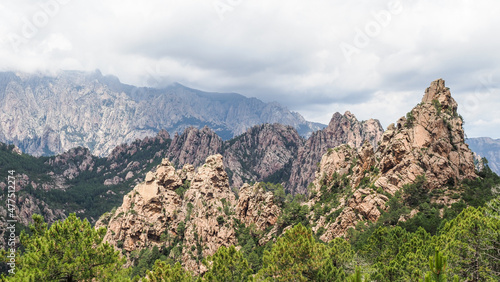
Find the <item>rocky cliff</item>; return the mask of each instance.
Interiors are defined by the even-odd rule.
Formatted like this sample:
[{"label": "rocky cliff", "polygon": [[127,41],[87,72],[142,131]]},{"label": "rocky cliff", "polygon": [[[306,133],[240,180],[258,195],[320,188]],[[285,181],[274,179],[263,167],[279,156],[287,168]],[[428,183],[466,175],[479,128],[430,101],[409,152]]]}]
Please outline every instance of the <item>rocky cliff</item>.
[{"label": "rocky cliff", "polygon": [[224,141],[213,131],[206,127],[200,130],[194,127],[186,129],[181,135],[175,134],[166,156],[179,168],[188,163],[197,166],[202,164],[206,157],[213,154],[222,154],[224,158],[224,164],[232,186],[240,187],[245,182],[270,181],[280,183],[288,180],[292,166],[299,149],[303,144],[304,140],[293,127],[278,124],[265,124],[254,126],[242,134],[230,140]]},{"label": "rocky cliff", "polygon": [[164,129],[171,133],[180,132],[191,126],[199,128],[208,126],[224,139],[228,139],[243,132],[253,125],[265,123],[279,123],[294,126],[305,136],[316,130],[320,129],[322,125],[308,122],[301,116],[276,103],[266,103],[254,98],[247,98],[239,94],[209,93],[200,91],[177,84],[162,89],[140,88],[123,84],[116,78],[111,76],[102,76],[100,72],[88,73],[73,71],[66,71],[54,76],[6,72],[0,74],[0,142],[16,144],[23,152],[36,156],[57,154],[78,146],[87,147],[95,155],[106,156],[118,145],[151,136]]},{"label": "rocky cliff", "polygon": [[187,128],[183,134],[175,136],[170,147],[167,157],[178,166],[188,164],[199,165],[209,155],[219,153],[224,156],[224,164],[229,175],[231,184],[238,187],[247,182],[267,182],[282,183],[290,193],[305,193],[307,185],[314,179],[314,172],[321,157],[328,149],[343,144],[350,144],[355,147],[360,147],[365,140],[376,146],[382,135],[383,130],[378,120],[358,121],[353,114],[347,112],[343,115],[338,113],[334,114],[328,128],[314,132],[308,139],[303,139],[293,127],[277,124],[267,124],[254,126],[242,134],[230,140],[224,141],[213,131],[206,127],[201,130],[194,128]]},{"label": "rocky cliff", "polygon": [[225,142],[223,153],[226,167],[231,175],[232,184],[237,187],[241,186],[246,182],[256,182],[261,181],[279,183],[286,183],[289,177],[292,168],[292,164],[304,142],[303,138],[291,127],[278,124],[267,124],[253,127],[243,134],[231,140]]},{"label": "rocky cliff", "polygon": [[131,192],[124,196],[123,203],[118,209],[106,214],[97,222],[96,227],[105,226],[109,229],[105,236],[105,240],[124,250],[131,264],[134,260],[134,255],[139,250],[156,246],[169,248],[168,256],[173,259],[181,260],[186,268],[195,272],[204,272],[204,267],[201,263],[202,258],[213,254],[221,246],[238,245],[235,233],[235,218],[248,225],[255,224],[258,228],[263,229],[274,224],[280,212],[274,202],[272,193],[265,193],[257,187],[243,186],[238,200],[230,188],[227,174],[224,169],[222,155],[212,155],[207,158],[204,164],[196,169],[191,165],[184,165],[182,169],[175,169],[166,158],[153,170],[146,174],[145,181],[137,185]]},{"label": "rocky cliff", "polygon": [[348,144],[353,147],[360,148],[364,141],[368,141],[375,148],[383,133],[383,129],[378,120],[371,119],[366,121],[358,121],[354,115],[347,111],[344,115],[337,113],[334,114],[329,124],[326,128],[313,133],[307,140],[304,145],[300,147],[296,158],[293,163],[290,177],[287,186],[291,192],[305,194],[307,185],[313,181],[316,168],[318,163],[329,148],[333,148],[343,144]]},{"label": "rocky cliff", "polygon": [[223,144],[223,140],[212,130],[207,127],[200,129],[193,127],[189,127],[181,134],[175,134],[167,153],[166,157],[170,159],[176,165],[181,167],[186,164],[191,164],[195,166],[201,165],[208,156],[220,153],[222,152]]},{"label": "rocky cliff", "polygon": [[473,154],[464,142],[463,122],[457,111],[457,104],[451,96],[449,88],[445,87],[444,79],[433,81],[426,91],[421,103],[411,110],[405,117],[401,117],[396,124],[391,124],[384,133],[378,147],[375,152],[372,144],[365,142],[361,148],[357,149],[346,144],[329,151],[322,158],[311,190],[312,198],[307,205],[315,207],[311,218],[316,218],[318,208],[334,202],[333,208],[319,218],[315,230],[324,229],[321,239],[327,241],[337,236],[343,235],[348,228],[353,227],[360,221],[376,221],[387,207],[388,195],[393,195],[407,185],[419,182],[419,188],[425,191],[444,190],[441,194],[432,200],[449,205],[453,202],[446,187],[452,187],[462,180],[475,178]]}]

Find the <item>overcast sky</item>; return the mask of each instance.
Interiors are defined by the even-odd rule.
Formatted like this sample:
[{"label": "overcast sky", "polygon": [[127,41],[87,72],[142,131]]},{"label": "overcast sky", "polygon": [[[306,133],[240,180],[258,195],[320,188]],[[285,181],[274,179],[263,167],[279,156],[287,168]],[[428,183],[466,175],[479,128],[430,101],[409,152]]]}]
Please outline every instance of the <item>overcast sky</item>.
[{"label": "overcast sky", "polygon": [[268,102],[276,101],[301,114],[308,120],[328,123],[333,113],[349,110],[360,119],[378,118],[384,127],[398,119],[420,101],[426,87],[437,78],[445,79],[459,105],[459,113],[464,117],[467,137],[489,136],[500,139],[500,1],[374,1],[222,0],[144,1],[118,0],[8,0],[0,2],[0,70],[35,71],[56,71],[60,69],[83,70],[100,69],[102,73],[115,75],[124,83],[143,86],[159,87],[175,82],[204,91],[235,92]]}]

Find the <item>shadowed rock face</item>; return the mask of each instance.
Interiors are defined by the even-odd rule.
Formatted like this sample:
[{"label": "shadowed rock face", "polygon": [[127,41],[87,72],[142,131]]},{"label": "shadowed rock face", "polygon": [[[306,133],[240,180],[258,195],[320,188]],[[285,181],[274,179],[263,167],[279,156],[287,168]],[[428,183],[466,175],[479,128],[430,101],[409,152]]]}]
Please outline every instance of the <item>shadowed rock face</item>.
[{"label": "shadowed rock face", "polygon": [[[379,193],[380,189],[391,194],[402,189],[403,185],[414,183],[419,175],[424,175],[426,179],[425,185],[421,189],[433,190],[461,180],[472,179],[476,177],[472,152],[464,142],[464,134],[461,117],[457,113],[457,104],[451,96],[449,88],[445,87],[444,80],[440,79],[431,83],[430,87],[426,90],[422,102],[412,109],[405,117],[401,117],[396,124],[391,124],[383,134],[378,148],[374,152],[372,144],[366,143],[358,150],[348,145],[343,145],[332,150],[323,156],[316,173],[313,189],[318,194],[308,204],[313,205],[320,200],[322,192],[320,188],[324,185],[329,185],[343,176],[354,191],[352,196],[345,195],[340,200],[340,205],[334,210],[343,210],[333,223],[326,223],[323,219],[314,229],[322,227],[327,230],[320,239],[327,241],[334,237],[343,235],[349,227],[354,227],[359,220],[367,220],[376,221],[380,216],[380,210],[386,210],[385,204],[387,197]],[[373,183],[370,188],[366,183]]]},{"label": "shadowed rock face", "polygon": [[180,135],[176,134],[166,156],[179,167],[185,164],[202,165],[205,158],[213,154],[222,154],[224,158],[224,164],[230,176],[230,184],[234,187],[240,187],[246,182],[254,182],[268,180],[274,176],[274,181],[286,180],[290,172],[292,162],[296,157],[299,147],[304,143],[303,139],[293,127],[278,124],[265,124],[252,127],[242,134],[225,142],[210,129],[206,127],[200,130],[196,128],[189,128]]},{"label": "shadowed rock face", "polygon": [[314,173],[321,158],[325,154],[329,148],[333,148],[345,143],[356,148],[361,147],[364,141],[368,141],[375,148],[383,133],[383,129],[378,120],[372,119],[365,121],[358,121],[354,115],[347,111],[344,115],[337,113],[334,114],[329,124],[325,129],[315,132],[305,143],[299,150],[296,160],[294,161],[288,186],[289,190],[294,193],[305,193],[307,185],[314,180]]}]

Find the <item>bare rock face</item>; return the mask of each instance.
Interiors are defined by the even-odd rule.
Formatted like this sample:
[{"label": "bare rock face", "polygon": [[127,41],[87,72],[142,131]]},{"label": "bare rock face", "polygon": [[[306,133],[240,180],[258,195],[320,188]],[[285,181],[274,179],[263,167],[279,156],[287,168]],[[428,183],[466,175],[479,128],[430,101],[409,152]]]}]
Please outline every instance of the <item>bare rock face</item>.
[{"label": "bare rock face", "polygon": [[294,193],[305,193],[307,185],[314,180],[316,165],[329,148],[333,148],[343,144],[347,144],[352,147],[357,148],[361,147],[364,141],[368,141],[375,148],[383,133],[383,129],[378,120],[371,119],[366,121],[358,121],[353,114],[348,111],[343,115],[339,113],[334,114],[329,124],[325,129],[315,132],[312,135],[299,150],[297,159],[294,161],[288,186],[287,188]]},{"label": "bare rock face", "polygon": [[[193,271],[198,271],[199,265],[190,253],[191,247],[201,244],[205,247],[202,252],[204,256],[213,254],[219,246],[235,244],[234,230],[231,225],[219,224],[222,219],[217,220],[220,215],[227,222],[227,216],[224,212],[225,204],[231,207],[235,206],[235,196],[229,188],[228,179],[223,167],[221,154],[208,157],[205,164],[194,173],[190,171],[192,167],[187,166],[182,170],[177,171],[168,160],[164,159],[155,171],[148,172],[143,183],[139,184],[128,194],[124,198],[123,204],[112,214],[108,215],[108,219],[102,218],[95,226],[107,225],[108,229],[105,239],[116,246],[122,248],[129,253],[137,249],[148,248],[172,243],[170,239],[177,238],[182,239],[184,243],[183,252],[179,255],[187,268]],[[183,194],[175,190],[188,188]]]},{"label": "bare rock face", "polygon": [[95,157],[93,157],[88,149],[80,147],[70,149],[70,150],[49,160],[46,164],[65,170],[62,172],[62,176],[69,179],[73,179],[80,174],[80,172],[93,170],[95,163]]},{"label": "bare rock face", "polygon": [[[16,211],[15,213],[17,221],[24,226],[28,226],[33,223],[32,218],[33,214],[43,214],[46,222],[51,224],[58,220],[66,218],[64,210],[60,209],[51,208],[47,203],[31,194],[27,193],[20,193],[21,190],[26,190],[29,184],[36,189],[36,183],[29,178],[25,173],[16,178]],[[8,232],[7,228],[8,224],[6,220],[2,220],[0,223],[0,247],[7,247]],[[0,200],[7,203],[7,189],[8,185],[7,181],[0,181],[0,189],[3,193],[0,196]],[[9,212],[7,204],[0,206],[0,218],[9,219]]]},{"label": "bare rock face", "polygon": [[252,186],[245,184],[240,188],[239,195],[239,199],[235,211],[236,211],[236,215],[246,226],[253,224],[257,227],[256,228],[263,231],[267,228],[275,225],[281,212],[280,208],[274,203],[274,197],[272,192],[265,192],[258,183]]},{"label": "bare rock face", "polygon": [[[205,271],[204,266],[200,263],[202,258],[214,254],[219,247],[224,246],[237,245],[237,240],[235,232],[234,218],[240,218],[241,222],[249,224],[253,223],[261,228],[265,228],[277,220],[280,211],[274,204],[272,194],[267,193],[244,192],[238,203],[235,195],[230,188],[227,174],[224,169],[222,155],[212,155],[207,158],[204,164],[196,169],[191,165],[185,165],[182,169],[176,170],[166,158],[154,170],[147,173],[145,177],[145,181],[139,184],[129,193],[125,195],[122,206],[110,213],[105,215],[96,223],[96,227],[106,226],[108,230],[104,239],[125,251],[130,264],[134,258],[131,253],[135,251],[156,246],[174,247],[170,257],[182,261],[185,268],[196,273]],[[241,211],[241,207],[249,207],[256,215],[251,214]]]},{"label": "bare rock face", "polygon": [[245,182],[271,181],[276,182],[283,182],[288,180],[292,162],[296,158],[299,148],[305,141],[293,127],[277,124],[264,124],[254,126],[242,134],[228,141],[224,141],[213,131],[207,127],[201,130],[194,128],[189,128],[181,135],[176,134],[167,153],[167,157],[178,166],[182,166],[186,164],[201,165],[207,156],[221,153],[224,157],[224,164],[230,177],[230,184],[235,187],[240,187]]},{"label": "bare rock face", "polygon": [[396,189],[400,189],[404,184],[413,183],[418,175],[425,175],[427,182],[427,189],[434,189],[444,185],[450,180],[456,180],[471,179],[476,177],[474,167],[473,154],[464,142],[463,122],[457,111],[457,104],[451,96],[449,88],[445,87],[445,81],[440,79],[433,82],[426,91],[421,103],[404,117],[400,118],[396,126],[392,126],[385,132],[380,145],[375,155],[380,159],[377,165],[382,173],[381,177],[377,180],[376,185],[393,194]]},{"label": "bare rock face", "polygon": [[195,166],[201,165],[208,156],[215,154],[220,153],[224,141],[213,131],[207,127],[205,127],[201,130],[193,127],[190,127],[184,131],[181,135],[175,134],[168,151],[167,156],[170,160],[174,160],[177,165],[182,166],[186,164],[191,164]]},{"label": "bare rock face", "polygon": [[243,134],[229,141],[225,142],[224,147],[224,158],[226,167],[230,170],[232,178],[232,185],[236,187],[240,187],[246,182],[269,181],[278,182],[287,180],[291,169],[291,165],[304,141],[300,135],[292,127],[279,124],[266,124],[253,127]]},{"label": "bare rock face", "polygon": [[475,179],[473,155],[464,141],[463,121],[457,112],[457,104],[451,96],[449,89],[445,87],[444,80],[440,79],[433,82],[426,91],[421,103],[411,110],[406,116],[399,119],[396,125],[391,124],[383,134],[378,149],[374,151],[372,145],[366,141],[361,148],[356,149],[348,145],[342,145],[327,152],[322,158],[316,172],[316,177],[311,188],[312,199],[307,203],[310,207],[321,202],[322,194],[332,192],[333,187],[345,187],[338,205],[330,213],[341,211],[333,222],[326,222],[323,217],[313,229],[325,228],[321,240],[330,240],[334,237],[344,235],[346,230],[360,221],[375,221],[379,219],[381,210],[386,210],[385,203],[389,200],[382,192],[393,194],[402,189],[404,185],[414,183],[418,176],[424,175],[426,180],[422,189],[433,190],[466,179]]}]

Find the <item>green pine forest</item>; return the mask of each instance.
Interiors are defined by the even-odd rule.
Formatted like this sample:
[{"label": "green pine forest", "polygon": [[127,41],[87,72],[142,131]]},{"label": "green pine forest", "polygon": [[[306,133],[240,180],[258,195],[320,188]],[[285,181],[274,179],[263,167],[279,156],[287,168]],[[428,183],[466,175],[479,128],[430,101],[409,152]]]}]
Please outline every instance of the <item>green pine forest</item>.
[{"label": "green pine forest", "polygon": [[[264,183],[265,190],[272,191],[283,212],[278,221],[281,235],[262,246],[258,245],[260,231],[236,222],[238,246],[222,247],[211,257],[200,258],[200,265],[208,270],[199,277],[185,270],[170,254],[177,248],[166,247],[141,250],[134,264],[125,266],[125,260],[114,247],[103,241],[105,229],[95,230],[88,221],[73,214],[63,221],[58,221],[49,227],[40,215],[33,216],[34,224],[27,230],[23,230],[20,239],[22,247],[18,251],[15,274],[2,276],[3,281],[500,281],[500,201],[499,192],[500,178],[486,166],[477,179],[464,181],[457,191],[460,200],[449,208],[430,202],[428,193],[417,193],[419,182],[405,186],[402,192],[390,197],[389,208],[375,223],[358,224],[355,229],[350,229],[344,238],[337,238],[327,243],[319,240],[321,230],[313,234],[307,215],[310,209],[300,203],[306,200],[302,194],[295,197],[287,195],[279,184]],[[418,206],[419,213],[407,221],[398,221],[399,216]],[[4,262],[2,270],[8,269]],[[6,258],[5,249],[2,257]]]}]

